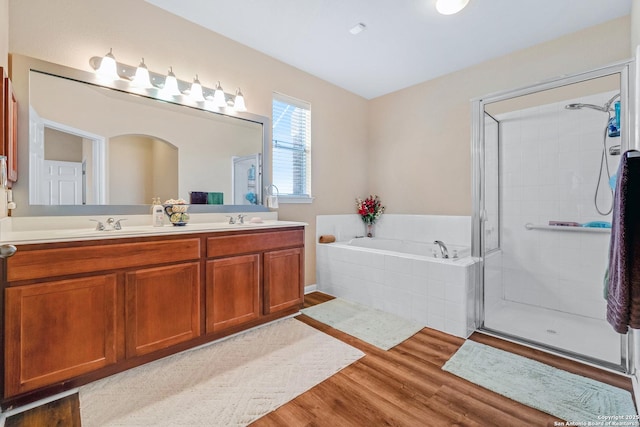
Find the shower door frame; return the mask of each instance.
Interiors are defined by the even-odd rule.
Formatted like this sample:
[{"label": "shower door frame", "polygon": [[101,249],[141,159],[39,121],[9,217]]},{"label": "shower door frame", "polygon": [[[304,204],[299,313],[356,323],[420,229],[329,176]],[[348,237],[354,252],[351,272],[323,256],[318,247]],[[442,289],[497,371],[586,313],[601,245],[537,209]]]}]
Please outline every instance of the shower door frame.
[{"label": "shower door frame", "polygon": [[630,331],[625,335],[621,335],[621,357],[620,364],[614,364],[528,339],[488,328],[484,326],[485,314],[484,287],[485,225],[486,221],[485,200],[485,148],[484,133],[485,105],[564,86],[611,75],[620,74],[620,85],[621,121],[626,124],[621,130],[621,153],[633,147],[632,138],[635,127],[635,106],[631,94],[635,94],[634,79],[634,61],[630,59],[585,72],[563,76],[521,88],[491,94],[472,100],[472,205],[471,244],[472,256],[477,260],[475,272],[476,294],[475,314],[476,330],[522,344],[610,370],[627,374],[633,373],[633,335]]}]

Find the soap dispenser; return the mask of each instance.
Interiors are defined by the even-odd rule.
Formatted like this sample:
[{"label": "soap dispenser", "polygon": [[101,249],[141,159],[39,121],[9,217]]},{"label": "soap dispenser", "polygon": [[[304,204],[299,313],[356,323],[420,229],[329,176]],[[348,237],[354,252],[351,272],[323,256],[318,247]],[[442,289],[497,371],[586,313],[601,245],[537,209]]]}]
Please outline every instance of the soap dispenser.
[{"label": "soap dispenser", "polygon": [[160,202],[160,198],[153,198],[152,217],[152,225],[155,227],[163,227],[164,209]]}]

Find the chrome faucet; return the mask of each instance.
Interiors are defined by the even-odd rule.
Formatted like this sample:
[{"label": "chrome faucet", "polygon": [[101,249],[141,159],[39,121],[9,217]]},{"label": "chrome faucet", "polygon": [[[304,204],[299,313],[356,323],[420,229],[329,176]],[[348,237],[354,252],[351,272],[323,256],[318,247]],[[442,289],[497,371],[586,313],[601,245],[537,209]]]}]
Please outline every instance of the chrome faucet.
[{"label": "chrome faucet", "polygon": [[120,219],[116,220],[113,218],[108,218],[106,221],[106,225],[101,221],[93,219],[89,220],[97,223],[95,230],[98,231],[104,231],[121,230],[122,228],[121,221],[125,221],[127,219]]},{"label": "chrome faucet", "polygon": [[439,240],[435,240],[433,243],[438,245],[440,249],[442,257],[443,258],[449,258],[448,250],[446,246],[443,242]]}]

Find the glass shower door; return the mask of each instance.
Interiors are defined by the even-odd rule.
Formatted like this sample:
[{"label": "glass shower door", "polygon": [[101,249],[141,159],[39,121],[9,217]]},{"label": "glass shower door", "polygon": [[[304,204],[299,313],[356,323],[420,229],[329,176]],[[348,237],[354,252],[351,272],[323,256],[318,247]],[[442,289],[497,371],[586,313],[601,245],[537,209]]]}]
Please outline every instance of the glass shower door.
[{"label": "glass shower door", "polygon": [[581,80],[557,82],[546,87],[502,95],[490,102],[483,102],[479,117],[482,140],[475,159],[480,186],[477,218],[479,231],[473,243],[483,259],[482,284],[481,329],[613,369],[626,370],[627,337],[617,334],[605,320],[606,302],[603,297],[603,280],[608,258],[609,229],[595,226],[610,224],[612,196],[610,182],[617,169],[620,147],[625,147],[624,132],[617,136],[608,131],[609,119],[614,116],[614,102],[620,98],[626,107],[626,74],[618,70]]}]

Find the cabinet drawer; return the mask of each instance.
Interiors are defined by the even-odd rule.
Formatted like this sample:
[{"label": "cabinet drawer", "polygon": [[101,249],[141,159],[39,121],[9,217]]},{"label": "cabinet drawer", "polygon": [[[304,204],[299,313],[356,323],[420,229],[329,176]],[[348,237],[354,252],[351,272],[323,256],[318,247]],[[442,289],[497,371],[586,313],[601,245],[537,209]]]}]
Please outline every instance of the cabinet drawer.
[{"label": "cabinet drawer", "polygon": [[253,253],[266,251],[274,249],[300,246],[304,246],[304,230],[300,229],[260,233],[251,233],[236,235],[230,235],[215,237],[211,237],[207,239],[207,257],[211,258],[225,256],[248,253]]},{"label": "cabinet drawer", "polygon": [[85,273],[92,273],[107,270],[142,266],[199,259],[200,255],[200,239],[192,238],[167,241],[161,241],[85,246],[44,249],[17,251],[15,255],[8,259],[7,266],[7,282]]}]

